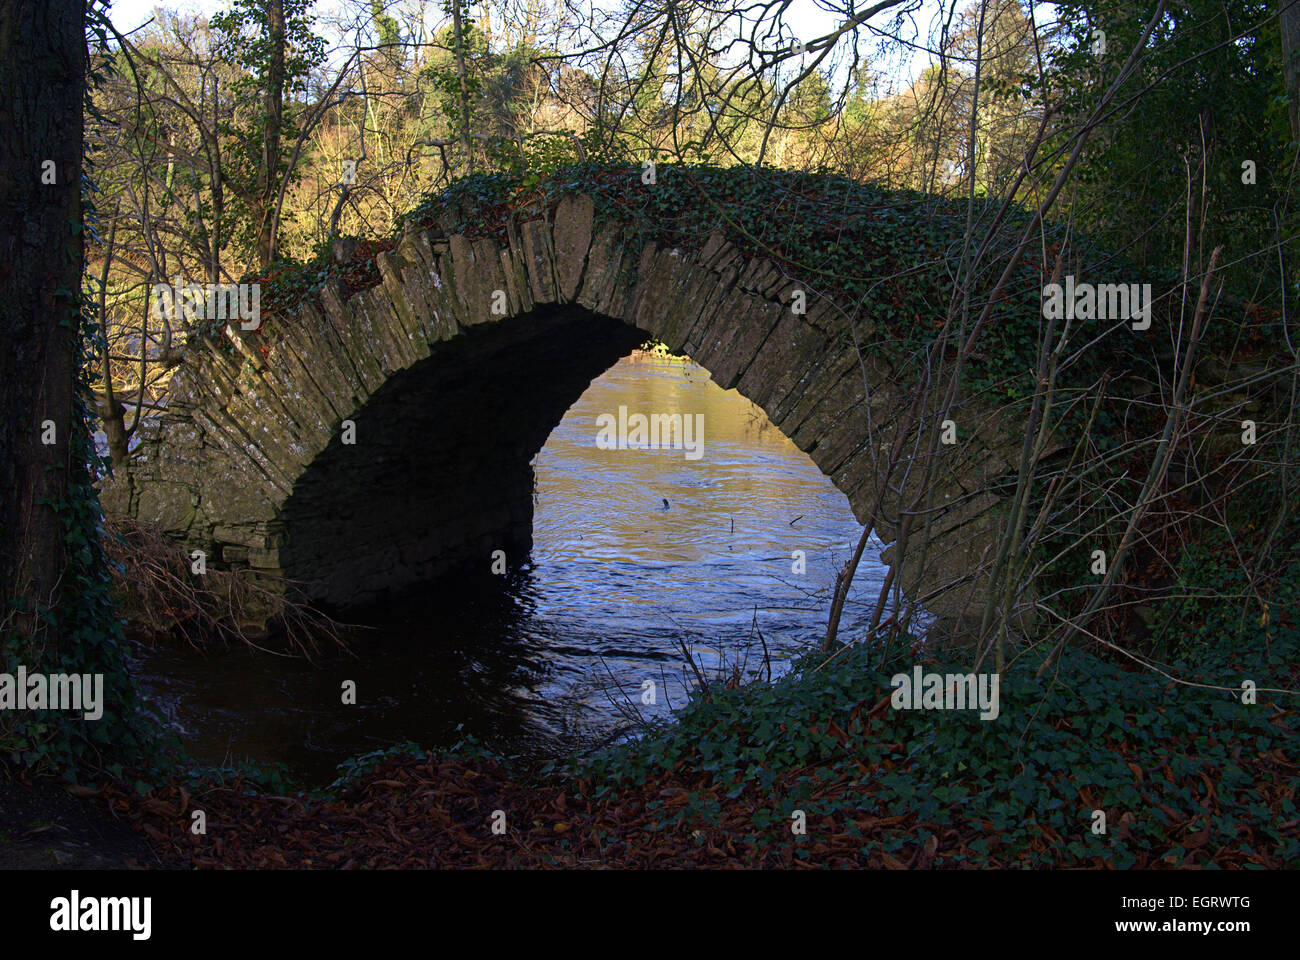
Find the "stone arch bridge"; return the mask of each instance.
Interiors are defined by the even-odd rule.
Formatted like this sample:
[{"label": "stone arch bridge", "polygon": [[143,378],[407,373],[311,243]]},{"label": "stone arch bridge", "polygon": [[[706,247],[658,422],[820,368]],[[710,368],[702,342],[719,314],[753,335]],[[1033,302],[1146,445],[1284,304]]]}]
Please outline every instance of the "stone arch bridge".
[{"label": "stone arch bridge", "polygon": [[[911,383],[885,342],[860,326],[861,357],[831,307],[810,297],[804,314],[790,306],[799,283],[771,262],[744,254],[717,232],[693,248],[629,240],[618,223],[596,219],[591,195],[574,192],[547,215],[513,226],[507,242],[416,229],[374,259],[381,282],[349,295],[338,281],[326,282],[317,299],[255,334],[225,328],[235,351],[196,336],[171,380],[165,414],[148,424],[131,459],[102,490],[107,510],[158,524],[170,535],[227,567],[249,567],[295,580],[311,599],[342,610],[462,566],[487,571],[496,548],[518,563],[531,547],[532,459],[563,414],[594,378],[651,335],[701,364],[718,384],[750,398],[845,494],[862,522],[882,484],[887,486],[875,531],[888,544],[897,536],[901,505],[914,494],[920,467],[886,478],[887,439],[910,400]],[[982,613],[983,589],[977,570],[993,536],[998,496],[988,487],[1014,473],[1023,431],[1006,429],[992,412],[959,397],[960,445],[941,447],[925,564],[904,564],[901,587],[941,618]],[[345,443],[345,421],[352,421],[356,442]],[[932,415],[917,431],[940,429]]]}]

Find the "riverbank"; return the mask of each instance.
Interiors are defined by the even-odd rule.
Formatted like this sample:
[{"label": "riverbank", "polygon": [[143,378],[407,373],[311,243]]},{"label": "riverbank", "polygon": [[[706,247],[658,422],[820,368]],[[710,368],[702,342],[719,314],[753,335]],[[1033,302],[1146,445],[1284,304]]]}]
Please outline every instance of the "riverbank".
[{"label": "riverbank", "polygon": [[[1003,676],[999,722],[983,722],[975,712],[894,709],[889,693],[889,671],[917,654],[906,649],[882,671],[877,650],[847,647],[829,665],[813,656],[776,683],[713,690],[633,744],[611,747],[587,760],[524,771],[476,750],[389,756],[328,795],[284,794],[247,782],[167,784],[144,796],[114,785],[97,802],[148,840],[156,865],[196,869],[261,868],[341,869],[479,867],[590,868],[846,868],[1076,867],[1081,868],[1284,867],[1300,865],[1300,822],[1296,809],[1300,719],[1294,705],[1263,691],[1299,683],[1293,628],[1269,635],[1269,651],[1251,670],[1261,691],[1254,705],[1229,692],[1175,684],[1152,672],[1113,665],[1085,651],[1068,652],[1037,677],[1038,662],[1022,657]],[[1188,669],[1188,680],[1206,681],[1236,668],[1226,661]],[[206,834],[192,832],[198,810],[204,813]],[[944,665],[922,657],[925,670],[943,672]]]}]

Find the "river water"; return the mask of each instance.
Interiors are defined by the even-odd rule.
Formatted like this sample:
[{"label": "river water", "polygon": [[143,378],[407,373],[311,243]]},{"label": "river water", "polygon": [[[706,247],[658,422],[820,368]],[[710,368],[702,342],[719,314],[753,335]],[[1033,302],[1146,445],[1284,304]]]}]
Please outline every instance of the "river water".
[{"label": "river water", "polygon": [[[345,757],[410,740],[427,747],[448,746],[468,732],[511,754],[554,755],[618,735],[638,718],[662,715],[683,702],[693,677],[681,647],[683,643],[706,678],[767,676],[764,647],[774,677],[821,637],[834,579],[862,532],[843,494],[747,399],[718,387],[698,365],[636,352],[598,378],[558,424],[535,460],[534,548],[528,565],[509,577],[447,578],[403,599],[348,616],[367,628],[350,637],[349,651],[306,661],[243,649],[203,654],[178,647],[153,651],[141,662],[142,684],[158,711],[201,761],[216,763],[247,758],[282,762],[307,783],[327,783]],[[634,413],[703,415],[703,443],[697,459],[690,450],[630,444],[628,449],[601,449],[598,418],[622,408]],[[884,573],[877,544],[865,553],[841,628],[848,639],[878,593]],[[348,679],[356,684],[357,704],[342,704],[341,688]]]}]

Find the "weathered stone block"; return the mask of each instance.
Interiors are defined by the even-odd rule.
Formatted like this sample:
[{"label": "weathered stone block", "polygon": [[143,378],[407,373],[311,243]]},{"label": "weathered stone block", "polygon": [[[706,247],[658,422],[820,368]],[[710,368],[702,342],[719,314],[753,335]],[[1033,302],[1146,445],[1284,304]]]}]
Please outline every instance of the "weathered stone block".
[{"label": "weathered stone block", "polygon": [[138,498],[137,517],[141,521],[159,525],[168,535],[185,536],[194,520],[196,498],[193,491],[187,486],[175,483],[157,482],[146,486],[141,490]]},{"label": "weathered stone block", "polygon": [[557,293],[555,283],[555,266],[550,244],[549,232],[542,221],[529,221],[521,225],[520,234],[523,246],[523,258],[527,271],[534,300],[540,304],[557,302]]},{"label": "weathered stone block", "polygon": [[594,209],[594,204],[590,195],[565,196],[557,207],[553,231],[556,271],[559,283],[559,293],[561,301],[572,302],[577,296],[591,243]]}]

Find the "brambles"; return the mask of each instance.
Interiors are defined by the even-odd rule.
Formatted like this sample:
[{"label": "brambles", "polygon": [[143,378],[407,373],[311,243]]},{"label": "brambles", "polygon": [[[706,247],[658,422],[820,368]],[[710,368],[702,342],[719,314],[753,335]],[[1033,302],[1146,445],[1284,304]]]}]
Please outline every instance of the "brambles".
[{"label": "brambles", "polygon": [[195,575],[195,566],[184,550],[155,527],[130,518],[120,517],[105,520],[103,542],[118,608],[135,636],[154,643],[161,637],[174,637],[196,646],[229,642],[252,643],[262,640],[269,622],[287,646],[309,656],[326,647],[340,644],[339,623],[295,598],[266,574],[248,570],[223,570],[204,566],[202,575]]}]

